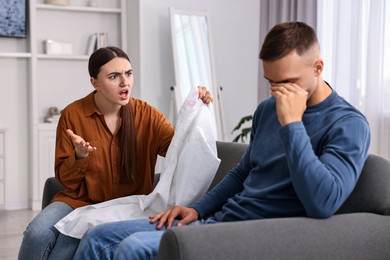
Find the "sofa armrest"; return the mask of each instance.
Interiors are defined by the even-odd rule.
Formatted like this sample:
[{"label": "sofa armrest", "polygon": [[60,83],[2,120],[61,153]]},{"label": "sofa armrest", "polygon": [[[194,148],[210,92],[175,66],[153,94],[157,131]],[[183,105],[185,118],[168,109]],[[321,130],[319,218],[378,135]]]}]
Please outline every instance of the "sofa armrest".
[{"label": "sofa armrest", "polygon": [[179,227],[175,227],[165,232],[162,238],[158,254],[158,260],[174,260],[221,259],[321,259],[390,259],[390,250],[388,243],[390,236],[390,217],[368,213],[347,214],[335,215],[328,219],[312,219],[300,217],[273,219],[254,220],[226,223]]}]

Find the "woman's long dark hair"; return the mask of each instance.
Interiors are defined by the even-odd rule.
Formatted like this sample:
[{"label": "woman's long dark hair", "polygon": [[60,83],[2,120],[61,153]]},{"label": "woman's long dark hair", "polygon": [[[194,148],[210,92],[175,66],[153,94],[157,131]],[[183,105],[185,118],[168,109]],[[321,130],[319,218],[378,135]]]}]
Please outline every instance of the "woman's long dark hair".
[{"label": "woman's long dark hair", "polygon": [[[136,140],[136,132],[134,120],[134,116],[130,103],[121,108],[120,114],[122,118],[122,126],[119,133],[120,139],[120,148],[121,152],[120,163],[121,169],[120,173],[120,177],[121,183],[129,183],[130,181],[134,181],[137,173],[136,166],[137,159],[136,156],[136,149],[137,145]],[[117,57],[124,58],[131,62],[127,55],[124,51],[119,48],[115,47],[104,47],[98,49],[90,56],[89,61],[88,68],[90,77],[97,79],[101,67],[108,62]]]}]

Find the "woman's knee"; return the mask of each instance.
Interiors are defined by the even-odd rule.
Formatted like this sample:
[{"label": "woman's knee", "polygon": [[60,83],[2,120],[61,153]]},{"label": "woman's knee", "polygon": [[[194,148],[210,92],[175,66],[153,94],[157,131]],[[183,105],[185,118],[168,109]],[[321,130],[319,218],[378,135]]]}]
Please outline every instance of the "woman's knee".
[{"label": "woman's knee", "polygon": [[39,213],[30,223],[27,227],[25,231],[25,235],[33,237],[41,237],[47,235],[58,235],[58,232],[54,225],[56,223],[62,218],[72,211],[72,208],[66,204],[61,202],[56,202],[51,204],[46,208]]},{"label": "woman's knee", "polygon": [[37,215],[31,222],[27,227],[23,234],[23,238],[22,243],[20,247],[20,255],[25,255],[23,253],[33,249],[36,255],[42,255],[49,251],[54,245],[59,232],[54,226],[55,223],[70,212],[72,211],[72,208],[68,205],[62,202],[54,202],[48,206]]},{"label": "woman's knee", "polygon": [[[23,234],[23,239],[19,249],[19,254],[18,259],[45,259],[48,255],[50,251],[54,246],[57,237],[59,233],[50,223],[47,223],[43,217],[38,215],[33,220],[27,227]],[[32,251],[34,252],[32,255]]]},{"label": "woman's knee", "polygon": [[26,228],[23,234],[24,235],[24,239],[30,240],[34,240],[36,243],[36,240],[45,240],[50,239],[57,236],[59,232],[55,229],[53,225],[47,223],[44,218],[39,218],[39,216],[37,216],[37,218],[32,221]]}]

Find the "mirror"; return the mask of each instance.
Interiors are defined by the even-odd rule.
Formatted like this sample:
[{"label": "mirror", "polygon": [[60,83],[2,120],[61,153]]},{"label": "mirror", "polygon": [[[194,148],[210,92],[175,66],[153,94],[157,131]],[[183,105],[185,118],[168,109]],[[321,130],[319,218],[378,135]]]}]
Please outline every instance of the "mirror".
[{"label": "mirror", "polygon": [[191,88],[203,85],[208,87],[213,92],[214,100],[211,110],[215,122],[216,136],[217,140],[225,141],[224,123],[222,115],[222,111],[221,88],[217,86],[213,64],[211,46],[210,30],[207,21],[207,14],[204,12],[196,12],[184,10],[179,10],[174,8],[170,8],[171,26],[172,42],[175,73],[176,84],[173,89],[174,93],[175,105],[176,113],[187,96]]}]

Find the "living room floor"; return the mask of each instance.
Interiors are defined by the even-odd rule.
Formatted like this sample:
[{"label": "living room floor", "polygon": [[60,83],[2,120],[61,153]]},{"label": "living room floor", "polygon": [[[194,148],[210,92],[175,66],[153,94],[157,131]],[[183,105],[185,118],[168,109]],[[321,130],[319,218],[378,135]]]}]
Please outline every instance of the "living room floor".
[{"label": "living room floor", "polygon": [[3,210],[0,210],[0,259],[5,260],[13,260],[17,259],[18,253],[22,239],[23,233],[25,229],[29,223],[40,211],[24,210],[11,210],[7,211]]}]

